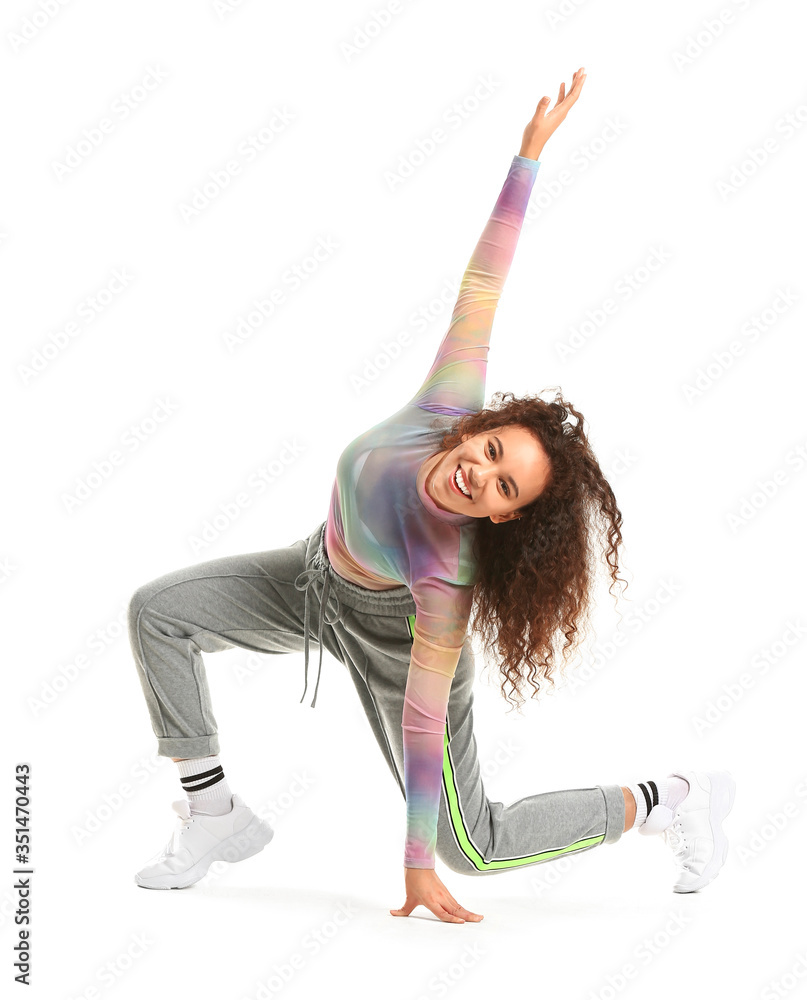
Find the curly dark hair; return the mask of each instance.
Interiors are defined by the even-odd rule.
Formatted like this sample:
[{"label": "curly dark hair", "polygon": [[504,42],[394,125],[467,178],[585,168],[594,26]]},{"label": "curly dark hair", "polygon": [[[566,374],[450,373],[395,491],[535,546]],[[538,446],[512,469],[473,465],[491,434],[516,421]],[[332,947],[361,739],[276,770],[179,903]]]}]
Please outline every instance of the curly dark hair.
[{"label": "curly dark hair", "polygon": [[[519,509],[522,516],[496,524],[487,517],[479,519],[473,550],[478,565],[473,590],[473,612],[469,627],[484,639],[486,653],[496,648],[501,661],[502,694],[510,701],[504,689],[511,684],[520,708],[525,703],[521,693],[524,679],[533,686],[532,698],[541,691],[540,677],[554,686],[554,658],[561,633],[565,638],[561,667],[587,633],[591,597],[597,565],[593,542],[594,529],[605,525],[607,538],[605,557],[611,575],[610,594],[619,579],[617,549],[622,542],[622,517],[613,492],[600,467],[583,428],[584,417],[555,387],[555,399],[547,403],[536,394],[517,398],[513,393],[495,392],[490,407],[460,417],[442,438],[441,448],[449,450],[460,444],[463,434],[473,435],[509,425],[521,425],[540,442],[550,461],[549,479],[538,499]],[[574,425],[567,420],[571,414],[577,420]]]}]

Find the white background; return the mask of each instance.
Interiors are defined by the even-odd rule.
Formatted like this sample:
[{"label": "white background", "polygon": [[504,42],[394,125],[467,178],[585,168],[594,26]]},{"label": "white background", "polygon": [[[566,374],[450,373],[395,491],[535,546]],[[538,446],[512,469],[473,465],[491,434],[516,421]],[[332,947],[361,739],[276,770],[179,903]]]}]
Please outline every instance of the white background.
[{"label": "white background", "polygon": [[[534,993],[573,998],[803,995],[803,931],[790,906],[804,895],[807,773],[803,750],[807,422],[804,409],[805,13],[796,0],[744,4],[548,3],[240,3],[72,0],[64,5],[13,1],[2,8],[2,385],[5,466],[0,603],[4,633],[2,979],[12,991],[14,765],[30,762],[33,824],[32,997],[313,996],[337,987],[348,996],[398,998]],[[598,598],[592,634],[565,686],[513,714],[499,694],[495,663],[478,662],[475,726],[488,796],[505,803],[542,791],[661,777],[678,768],[729,768],[737,783],[728,859],[717,880],[697,895],[673,895],[674,858],[661,839],[629,834],[569,860],[476,879],[436,869],[460,903],[486,916],[480,924],[445,925],[422,907],[403,920],[387,912],[403,904],[404,803],[377,748],[345,669],[326,653],[317,709],[301,704],[303,655],[270,658],[235,649],[206,657],[229,783],[255,808],[280,801],[274,841],[264,852],[181,893],[141,892],[132,876],[170,837],[180,787],[173,764],[158,756],[124,626],[127,601],[138,585],[204,559],[289,545],[325,520],[338,455],[352,438],[398,409],[421,383],[445,331],[460,279],[537,103],[583,64],[589,75],[580,99],[546,147],[492,337],[486,391],[535,392],[557,384],[582,412],[623,514],[625,599]],[[273,288],[285,301],[232,350],[224,340]],[[191,539],[242,492],[250,502],[201,549]],[[260,496],[246,484],[262,466],[279,473]],[[124,459],[107,477],[89,475],[117,449]],[[241,168],[223,188],[210,179],[233,159]],[[584,325],[611,298],[618,307],[602,324]],[[248,157],[240,144],[264,130],[262,148]],[[338,246],[321,262],[311,256],[320,238]],[[272,977],[297,954],[299,967],[286,982]],[[305,279],[294,289],[283,275],[308,263]],[[311,783],[304,796],[291,795],[296,773]],[[181,212],[212,181],[192,218]],[[68,503],[89,478],[89,498]]]}]

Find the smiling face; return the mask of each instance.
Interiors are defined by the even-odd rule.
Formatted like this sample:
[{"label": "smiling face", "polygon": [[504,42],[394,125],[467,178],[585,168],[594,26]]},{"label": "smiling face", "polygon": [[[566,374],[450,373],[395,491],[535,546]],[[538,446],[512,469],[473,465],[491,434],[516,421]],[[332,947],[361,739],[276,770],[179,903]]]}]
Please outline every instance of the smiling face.
[{"label": "smiling face", "polygon": [[[551,469],[548,456],[536,437],[520,425],[510,425],[470,436],[464,435],[461,444],[428,460],[431,464],[425,480],[425,491],[438,507],[451,512],[476,517],[489,517],[495,524],[522,516],[517,512],[538,497],[548,481]],[[459,467],[461,475],[455,476]]]}]

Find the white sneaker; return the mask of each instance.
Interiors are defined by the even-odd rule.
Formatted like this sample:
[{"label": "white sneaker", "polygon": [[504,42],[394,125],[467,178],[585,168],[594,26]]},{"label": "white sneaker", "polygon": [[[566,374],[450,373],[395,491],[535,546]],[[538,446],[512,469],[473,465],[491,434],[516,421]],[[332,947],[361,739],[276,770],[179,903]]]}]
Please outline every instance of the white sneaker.
[{"label": "white sneaker", "polygon": [[652,808],[644,824],[638,828],[641,834],[660,834],[673,851],[678,866],[673,891],[681,893],[698,891],[715,879],[728,855],[728,841],[721,825],[733,806],[736,785],[728,771],[708,772],[685,770],[673,774],[689,782],[689,792],[674,811],[660,805]]},{"label": "white sneaker", "polygon": [[221,816],[191,815],[189,800],[183,799],[173,802],[172,807],[179,817],[175,831],[165,848],[151,859],[135,876],[135,882],[141,887],[157,889],[186,888],[204,877],[212,863],[217,860],[233,863],[246,859],[261,851],[274,835],[273,829],[250,809],[237,794],[232,794],[232,811]]}]

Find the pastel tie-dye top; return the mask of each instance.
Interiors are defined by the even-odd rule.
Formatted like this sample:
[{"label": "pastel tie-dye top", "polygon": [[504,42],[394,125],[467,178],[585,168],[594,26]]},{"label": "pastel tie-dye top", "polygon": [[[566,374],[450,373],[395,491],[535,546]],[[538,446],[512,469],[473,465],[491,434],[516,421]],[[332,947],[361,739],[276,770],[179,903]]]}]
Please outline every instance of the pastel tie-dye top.
[{"label": "pastel tie-dye top", "polygon": [[404,407],[351,442],[339,457],[326,526],[325,545],[330,563],[340,576],[366,589],[381,590],[406,584],[417,608],[402,718],[406,808],[405,868],[434,868],[447,704],[452,681],[463,646],[472,607],[472,587],[475,571],[472,546],[478,518],[446,511],[435,504],[417,478],[423,462],[440,451],[441,437],[459,416],[483,408],[489,338],[495,312],[514,254],[540,161],[517,155],[512,160],[504,185],[466,270],[447,332],[423,384]]}]

